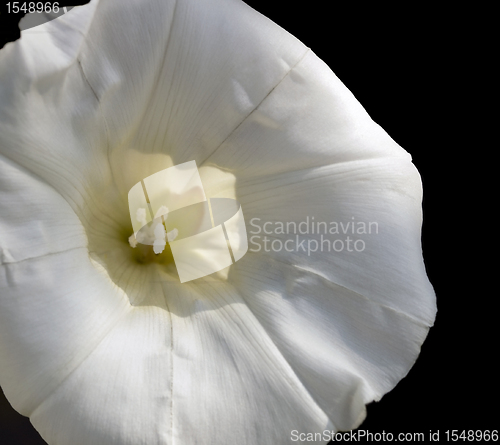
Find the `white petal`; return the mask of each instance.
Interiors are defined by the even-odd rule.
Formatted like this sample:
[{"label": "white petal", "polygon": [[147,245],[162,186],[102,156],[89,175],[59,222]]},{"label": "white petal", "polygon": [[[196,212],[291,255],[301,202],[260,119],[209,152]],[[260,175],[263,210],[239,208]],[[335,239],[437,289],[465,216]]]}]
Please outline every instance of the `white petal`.
[{"label": "white petal", "polygon": [[[254,221],[249,227],[250,252],[232,268],[229,279],[242,293],[246,302],[312,395],[339,428],[348,429],[358,426],[364,415],[364,404],[379,399],[406,375],[416,359],[436,312],[435,295],[425,273],[420,243],[422,190],[420,179],[409,155],[372,121],[352,95],[323,63],[311,53],[306,56],[221,146],[209,161],[237,172],[236,197],[241,202],[247,222]],[[339,235],[311,233],[311,220],[328,224],[335,222],[344,224],[349,232]],[[307,233],[280,234],[272,231],[274,222],[307,224]],[[345,243],[346,236],[363,241],[363,251],[334,250],[331,243],[337,239]],[[366,235],[352,234],[351,227],[356,221],[374,222],[378,232]],[[263,243],[264,235],[277,246],[276,251]]]},{"label": "white petal", "polygon": [[[333,426],[309,394],[271,340],[239,297],[237,289],[208,281],[190,286],[190,294],[185,293],[183,299],[173,299],[170,309],[173,314],[174,342],[174,400],[176,439],[182,441],[189,437],[188,443],[204,443],[209,436],[214,443],[237,443],[243,439],[247,443],[257,443],[271,445],[290,442],[290,431],[295,429],[305,432],[322,431]],[[165,289],[169,289],[167,282]]]},{"label": "white petal", "polygon": [[[169,312],[153,307],[134,308],[99,345],[78,369],[33,414],[32,421],[49,443],[87,444],[90,436],[95,443],[126,445],[161,443],[236,443],[243,438],[246,442],[267,445],[289,442],[290,431],[311,432],[334,428],[303,387],[268,337],[238,296],[236,290],[220,286],[216,281],[188,287],[172,282],[162,283]],[[182,292],[183,298],[169,298],[178,292]],[[106,434],[111,427],[114,435]]]},{"label": "white petal", "polygon": [[84,212],[89,200],[94,200],[93,204],[110,194],[109,185],[112,179],[107,154],[103,149],[106,145],[106,128],[99,111],[99,104],[83,74],[78,56],[93,16],[95,3],[74,9],[60,18],[23,32],[22,39],[0,50],[0,76],[3,80],[0,89],[0,154],[18,163],[55,188],[71,205],[75,211]]},{"label": "white petal", "polygon": [[[65,195],[79,203],[68,184],[78,183],[102,191],[105,185],[114,180],[122,195],[143,178],[171,165],[195,159],[199,164],[213,152],[272,90],[308,50],[304,45],[242,2],[227,0],[219,0],[208,3],[186,0],[177,2],[151,1],[146,9],[132,2],[93,2],[87,6],[73,9],[59,19],[26,31],[20,41],[7,48],[0,58],[0,76],[5,79],[2,102],[10,105],[10,125],[0,129],[10,156],[32,169]],[[53,175],[54,157],[60,167],[72,174]],[[45,89],[51,86],[43,101],[36,91]],[[26,96],[19,92],[28,90],[34,91]],[[120,24],[115,27],[108,26],[110,22]],[[27,135],[20,138],[21,129]],[[17,147],[10,147],[15,139]],[[22,112],[29,107],[30,114]],[[112,162],[110,173],[108,159]]]},{"label": "white petal", "polygon": [[87,243],[87,237],[82,224],[66,201],[46,183],[17,165],[0,155],[0,251],[3,257],[1,263],[14,263],[71,249],[86,247]]},{"label": "white petal", "polygon": [[8,294],[2,294],[0,317],[0,381],[8,399],[19,412],[29,416],[85,359],[95,348],[106,334],[129,308],[129,300],[121,289],[112,286],[107,274],[90,261],[86,249],[82,248],[5,265],[0,269],[2,288],[8,287]]},{"label": "white petal", "polygon": [[410,155],[390,138],[384,130],[372,120],[362,106],[325,63],[320,60],[313,52],[308,52],[287,74],[273,90],[206,161],[228,170],[237,172],[237,177],[240,182],[247,178],[261,177],[298,170],[356,161],[363,161],[380,158],[403,158],[410,162]]},{"label": "white petal", "polygon": [[31,421],[44,439],[49,443],[82,445],[90,443],[112,445],[142,445],[171,443],[172,429],[172,377],[171,322],[168,312],[155,306],[138,308],[124,316],[86,358],[31,415]]}]

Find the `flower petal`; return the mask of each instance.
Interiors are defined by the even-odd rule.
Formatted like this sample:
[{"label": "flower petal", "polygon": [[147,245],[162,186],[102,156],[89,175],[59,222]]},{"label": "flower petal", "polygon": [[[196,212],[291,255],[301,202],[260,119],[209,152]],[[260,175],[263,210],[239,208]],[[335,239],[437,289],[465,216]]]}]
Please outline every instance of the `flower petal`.
[{"label": "flower petal", "polygon": [[238,179],[254,178],[322,166],[387,157],[411,160],[409,154],[390,138],[384,130],[373,121],[362,106],[325,63],[310,50],[287,74],[266,97],[210,157],[204,161],[238,173]]},{"label": "flower petal", "polygon": [[0,155],[0,264],[13,263],[56,253],[72,249],[87,247],[87,237],[80,221],[64,199],[46,183],[12,162]]},{"label": "flower petal", "polygon": [[[186,287],[176,283],[162,283],[170,312],[154,307],[134,308],[97,347],[82,364],[32,415],[32,422],[49,443],[87,444],[90,436],[93,442],[120,445],[162,443],[235,443],[243,437],[248,443],[276,444],[287,440],[292,429],[309,432],[331,428],[328,419],[303,387],[267,335],[242,302],[236,290],[215,282]],[[182,298],[175,298],[178,291],[182,293]]]},{"label": "flower petal", "polygon": [[[425,273],[420,242],[422,189],[419,175],[411,161],[411,157],[378,126],[326,65],[309,52],[207,162],[236,172],[236,197],[241,202],[249,228],[250,252],[232,268],[229,279],[242,293],[245,301],[311,394],[339,429],[353,429],[364,418],[364,404],[377,400],[405,376],[415,361],[436,313],[435,295]],[[360,251],[355,250],[352,243],[359,238],[362,242]],[[333,224],[337,225],[339,233],[330,233]],[[358,233],[359,223],[365,224],[364,232]],[[373,224],[373,233],[366,232],[369,223]],[[351,247],[345,242],[350,235]]]},{"label": "flower petal", "polygon": [[[73,9],[58,19],[24,32],[21,40],[7,47],[0,56],[0,74],[4,80],[1,99],[10,124],[2,127],[2,151],[49,182],[64,196],[78,204],[80,200],[72,195],[76,180],[88,190],[106,188],[112,180],[124,195],[138,181],[164,168],[192,159],[201,160],[207,158],[266,96],[307,51],[304,45],[242,2],[227,0],[219,0],[208,3],[186,0],[165,2],[157,0],[144,5],[133,2],[94,1],[89,5]],[[62,171],[53,172],[54,164]],[[25,135],[20,137],[21,128]]]},{"label": "flower petal", "polygon": [[31,422],[48,443],[75,444],[99,443],[113,445],[170,444],[172,411],[172,382],[171,325],[168,312],[158,307],[150,306],[133,309],[123,316],[85,359],[31,415]]},{"label": "flower petal", "polygon": [[[421,257],[419,196],[411,195],[419,178],[411,164],[403,159],[391,161],[380,159],[372,162],[334,165],[319,169],[303,170],[267,179],[264,186],[274,191],[273,196],[263,190],[263,183],[257,180],[243,184],[237,189],[248,221],[250,251],[231,270],[229,280],[243,295],[246,303],[269,334],[308,390],[338,428],[345,430],[358,426],[364,415],[364,404],[377,400],[396,385],[407,373],[416,359],[436,312],[434,292],[427,279]],[[318,225],[321,221],[330,230],[331,222],[343,224],[347,229],[346,233],[333,234]],[[377,223],[372,233],[356,233],[355,222]],[[362,242],[360,250],[353,248],[358,239]],[[350,248],[346,242],[348,236],[351,240]]]}]

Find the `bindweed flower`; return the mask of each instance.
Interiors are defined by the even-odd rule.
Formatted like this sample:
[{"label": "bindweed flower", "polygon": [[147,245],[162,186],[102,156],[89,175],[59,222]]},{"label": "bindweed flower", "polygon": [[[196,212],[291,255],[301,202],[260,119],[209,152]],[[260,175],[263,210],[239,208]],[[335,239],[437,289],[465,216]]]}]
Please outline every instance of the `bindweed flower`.
[{"label": "bindweed flower", "polygon": [[[340,80],[301,42],[239,0],[95,0],[43,25],[25,31],[20,40],[0,50],[0,385],[13,407],[29,419],[49,444],[257,444],[270,445],[290,443],[290,432],[313,433],[354,429],[364,420],[366,403],[379,399],[405,376],[413,364],[436,314],[435,295],[425,273],[420,243],[422,189],[419,175],[410,158],[370,117]],[[217,273],[181,284],[170,245],[201,220],[200,214],[175,219],[175,192],[154,216],[164,222],[147,233],[148,241],[135,236],[126,196],[134,185],[162,170],[195,160],[207,197],[236,199],[241,205],[248,232],[249,250],[243,258]],[[147,208],[133,214],[139,223],[147,221]]]}]

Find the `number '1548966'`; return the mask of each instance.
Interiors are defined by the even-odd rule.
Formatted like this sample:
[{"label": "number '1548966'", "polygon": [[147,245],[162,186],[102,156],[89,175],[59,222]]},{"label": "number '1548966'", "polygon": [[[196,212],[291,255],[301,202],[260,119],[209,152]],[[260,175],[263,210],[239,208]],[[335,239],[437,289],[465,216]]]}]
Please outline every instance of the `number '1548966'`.
[{"label": "number '1548966'", "polygon": [[6,4],[8,13],[17,13],[21,12],[28,13],[43,12],[50,13],[48,12],[58,13],[60,10],[58,2],[51,3],[39,2],[10,2]]}]

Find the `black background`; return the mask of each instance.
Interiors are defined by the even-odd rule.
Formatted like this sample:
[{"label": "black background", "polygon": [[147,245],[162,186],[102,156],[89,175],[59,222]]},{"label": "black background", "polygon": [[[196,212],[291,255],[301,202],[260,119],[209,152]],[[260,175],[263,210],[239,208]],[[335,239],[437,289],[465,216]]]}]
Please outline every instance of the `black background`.
[{"label": "black background", "polygon": [[[367,418],[360,428],[371,432],[418,433],[440,432],[440,441],[445,441],[445,430],[499,430],[500,423],[497,419],[498,379],[496,331],[488,318],[496,311],[493,300],[499,293],[487,292],[480,286],[487,272],[486,265],[479,274],[470,264],[491,261],[474,250],[476,245],[489,242],[484,229],[486,213],[477,213],[478,204],[470,193],[476,179],[468,173],[467,157],[479,149],[460,136],[468,124],[457,117],[462,98],[471,92],[457,81],[455,67],[463,42],[464,33],[452,11],[440,11],[435,8],[423,9],[412,4],[390,8],[355,3],[349,8],[333,2],[312,2],[295,6],[288,2],[248,1],[250,5],[296,36],[325,61],[362,104],[374,120],[384,128],[392,138],[410,153],[422,177],[424,192],[424,222],[422,234],[423,253],[428,275],[437,295],[438,315],[415,365],[406,377],[379,402],[369,405]],[[0,444],[44,444],[27,420],[17,414],[0,401]]]}]

